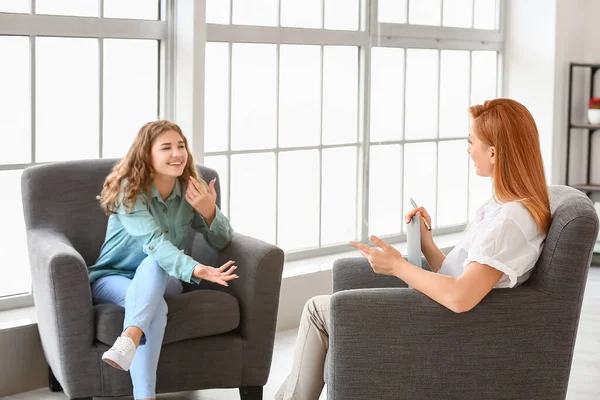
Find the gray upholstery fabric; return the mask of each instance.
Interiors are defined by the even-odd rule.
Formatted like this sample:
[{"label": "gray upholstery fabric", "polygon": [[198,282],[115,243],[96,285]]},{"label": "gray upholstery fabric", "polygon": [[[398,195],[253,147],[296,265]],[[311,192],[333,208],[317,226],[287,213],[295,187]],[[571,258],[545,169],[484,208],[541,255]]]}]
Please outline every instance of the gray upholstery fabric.
[{"label": "gray upholstery fabric", "polygon": [[[168,309],[167,324],[163,344],[167,344],[178,341],[214,335],[231,331],[237,328],[239,324],[239,308],[237,299],[228,293],[211,290],[198,290],[173,297],[167,300]],[[112,345],[123,330],[124,308],[109,304],[99,304],[94,306],[96,333],[96,339],[108,345]]]},{"label": "gray upholstery fabric", "polygon": [[366,260],[351,259],[339,260],[334,267],[334,287],[336,291],[332,297],[332,325],[326,378],[328,382],[328,400],[349,399],[561,399],[565,398],[585,285],[594,243],[598,234],[598,217],[590,200],[576,189],[555,185],[550,191],[553,220],[542,254],[530,279],[521,286],[513,289],[495,289],[472,311],[456,314],[411,288],[399,288],[392,278],[376,278]]},{"label": "gray upholstery fabric", "polygon": [[[107,221],[96,200],[106,176],[114,164],[114,159],[45,164],[27,168],[22,175],[23,207],[26,227],[34,297],[41,339],[46,358],[68,397],[111,396],[132,395],[130,376],[101,362],[101,354],[110,347],[97,337],[96,318],[106,318],[107,324],[115,324],[113,311],[94,309],[86,266],[95,262],[104,238]],[[226,288],[204,282],[193,289],[210,289],[212,293],[190,293],[169,300],[170,308],[165,342],[159,363],[157,389],[160,393],[220,387],[263,386],[267,381],[272,355],[284,253],[276,246],[236,233],[229,246],[221,252],[209,252],[201,235],[191,231],[190,236],[190,251],[198,261],[235,259],[240,277]],[[198,336],[204,335],[206,319],[194,314],[199,309],[190,307],[187,321],[183,314],[189,310],[185,303],[194,298],[207,302],[197,306],[212,313],[215,307],[236,313],[233,301],[237,303],[237,313],[220,320],[210,319],[215,335],[186,340],[198,326]],[[217,175],[215,171],[198,166],[203,177],[208,180]],[[216,334],[216,330],[233,330],[227,333]],[[101,336],[116,334],[102,330]]]}]

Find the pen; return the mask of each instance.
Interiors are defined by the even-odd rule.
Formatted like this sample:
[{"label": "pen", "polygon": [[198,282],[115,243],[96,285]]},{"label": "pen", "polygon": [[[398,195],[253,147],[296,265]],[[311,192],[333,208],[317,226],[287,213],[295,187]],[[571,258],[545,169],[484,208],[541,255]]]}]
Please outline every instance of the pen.
[{"label": "pen", "polygon": [[[423,219],[424,223],[428,230],[429,231],[431,231],[431,228],[426,219],[423,216]],[[415,201],[411,198],[410,199],[412,205],[415,209],[418,208],[418,207]]]}]

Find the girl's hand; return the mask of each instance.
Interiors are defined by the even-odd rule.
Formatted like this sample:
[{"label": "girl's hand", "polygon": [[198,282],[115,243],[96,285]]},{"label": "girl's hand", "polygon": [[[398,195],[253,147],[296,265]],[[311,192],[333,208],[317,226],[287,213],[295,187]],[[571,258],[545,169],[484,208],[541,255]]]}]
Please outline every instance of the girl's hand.
[{"label": "girl's hand", "polygon": [[190,177],[186,190],[185,197],[188,202],[197,212],[201,214],[209,226],[215,218],[216,210],[216,191],[214,187],[215,186],[216,178],[210,181],[209,186],[202,185],[197,179]]},{"label": "girl's hand", "polygon": [[232,265],[235,262],[230,260],[219,268],[215,268],[207,266],[201,264],[197,264],[194,269],[193,274],[194,277],[209,281],[225,286],[229,286],[228,281],[238,278],[238,275],[233,273],[238,267],[234,265]]},{"label": "girl's hand", "polygon": [[420,230],[421,240],[422,246],[429,244],[433,242],[432,236],[432,232],[428,230],[424,222],[425,219],[431,227],[431,218],[427,212],[424,207],[419,207],[412,210],[405,215],[405,221],[407,224],[410,223],[413,216],[418,216],[420,221]]},{"label": "girl's hand", "polygon": [[401,253],[396,249],[382,240],[372,235],[369,240],[379,248],[374,248],[362,243],[351,241],[349,244],[358,249],[361,253],[369,262],[374,272],[378,274],[390,275],[394,275],[397,267],[401,263],[405,261]]}]

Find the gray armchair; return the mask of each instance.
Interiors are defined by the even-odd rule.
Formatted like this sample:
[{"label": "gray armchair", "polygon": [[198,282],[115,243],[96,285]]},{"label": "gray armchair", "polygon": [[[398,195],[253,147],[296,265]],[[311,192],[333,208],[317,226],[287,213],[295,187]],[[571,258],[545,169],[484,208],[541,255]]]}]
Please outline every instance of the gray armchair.
[{"label": "gray armchair", "polygon": [[338,260],[333,268],[332,324],[326,377],[329,400],[364,399],[461,399],[565,399],[585,285],[595,240],[598,234],[598,217],[590,200],[577,190],[562,186],[552,186],[550,192],[553,220],[542,254],[530,279],[518,288],[493,290],[479,305],[469,312],[456,314],[407,286],[398,279],[374,274],[366,261],[359,258]]},{"label": "gray armchair", "polygon": [[[27,168],[22,175],[23,203],[38,325],[45,356],[50,367],[51,390],[64,390],[68,397],[89,399],[93,396],[115,396],[132,395],[132,386],[129,374],[111,367],[101,361],[101,354],[111,346],[122,330],[124,309],[113,305],[93,305],[86,266],[95,263],[105,236],[107,220],[96,199],[101,190],[103,182],[114,164],[114,159],[47,164]],[[200,262],[219,264],[231,259],[236,260],[240,277],[226,288],[209,282],[186,286],[187,290],[181,295],[168,300],[168,320],[157,375],[157,393],[217,388],[239,388],[242,399],[260,399],[270,371],[283,264],[283,253],[279,247],[236,233],[229,246],[220,252],[216,252],[206,245],[202,236],[190,230],[189,245],[191,255]],[[218,175],[207,168],[197,167],[207,181]],[[218,204],[220,204],[220,192],[217,179]]]}]

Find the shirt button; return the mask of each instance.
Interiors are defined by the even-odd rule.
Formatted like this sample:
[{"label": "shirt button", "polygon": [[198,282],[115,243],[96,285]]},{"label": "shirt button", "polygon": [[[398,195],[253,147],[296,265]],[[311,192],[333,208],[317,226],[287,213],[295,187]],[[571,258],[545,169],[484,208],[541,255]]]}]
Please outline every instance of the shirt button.
[{"label": "shirt button", "polygon": [[153,246],[149,246],[148,248],[149,250],[153,250]]},{"label": "shirt button", "polygon": [[166,228],[164,231],[165,234],[169,232],[168,228],[167,230]]},{"label": "shirt button", "polygon": [[167,213],[167,208],[166,208],[162,211],[165,213]]}]

